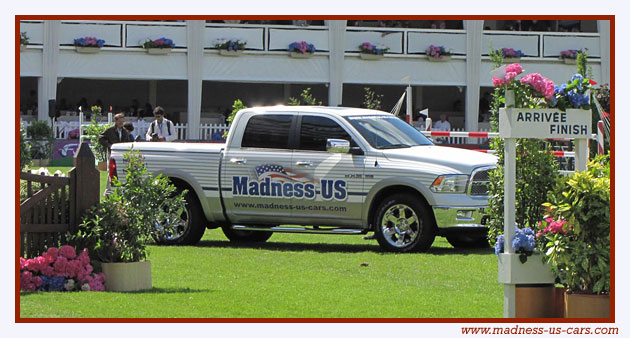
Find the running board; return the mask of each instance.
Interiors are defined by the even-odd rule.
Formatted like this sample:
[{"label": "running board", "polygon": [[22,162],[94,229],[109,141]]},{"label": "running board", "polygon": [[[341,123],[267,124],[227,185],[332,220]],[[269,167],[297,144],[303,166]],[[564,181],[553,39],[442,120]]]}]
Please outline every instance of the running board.
[{"label": "running board", "polygon": [[323,229],[315,227],[311,228],[297,227],[280,227],[282,226],[274,227],[250,227],[242,225],[234,225],[230,227],[234,230],[262,231],[280,232],[293,233],[305,233],[328,234],[354,234],[354,235],[367,233],[367,231],[360,229],[338,228],[331,228]]}]

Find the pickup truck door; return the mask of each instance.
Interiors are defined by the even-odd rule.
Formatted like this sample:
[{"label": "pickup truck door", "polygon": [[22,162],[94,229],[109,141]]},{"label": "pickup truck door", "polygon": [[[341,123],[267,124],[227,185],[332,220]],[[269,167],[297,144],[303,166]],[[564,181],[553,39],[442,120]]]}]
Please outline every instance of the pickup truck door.
[{"label": "pickup truck door", "polygon": [[361,224],[361,217],[363,205],[366,195],[363,182],[365,156],[346,153],[333,153],[325,151],[327,139],[345,139],[350,141],[353,146],[351,134],[339,123],[332,118],[304,113],[300,113],[298,117],[298,135],[296,135],[296,148],[293,154],[292,169],[295,174],[304,177],[306,181],[315,184],[316,192],[312,198],[305,196],[299,198],[293,197],[294,205],[292,219],[298,224],[349,226],[356,226]]},{"label": "pickup truck door", "polygon": [[221,184],[222,196],[227,216],[231,223],[236,224],[268,225],[282,224],[282,220],[288,221],[291,215],[292,199],[284,196],[283,183],[290,179],[290,173],[292,152],[289,148],[289,134],[296,115],[283,113],[278,115],[273,114],[253,115],[248,119],[240,144],[227,147],[223,158]]}]

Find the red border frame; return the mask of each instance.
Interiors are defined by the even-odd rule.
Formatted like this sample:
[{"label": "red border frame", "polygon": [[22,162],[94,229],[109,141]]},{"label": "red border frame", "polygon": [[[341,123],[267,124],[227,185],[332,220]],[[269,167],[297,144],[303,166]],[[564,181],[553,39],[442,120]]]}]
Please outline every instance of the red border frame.
[{"label": "red border frame", "polygon": [[[596,319],[540,318],[20,318],[19,260],[20,256],[19,227],[19,203],[16,203],[15,246],[15,323],[22,323],[614,323],[616,318],[615,309],[615,162],[615,102],[614,98],[615,88],[615,15],[424,15],[420,16],[390,15],[321,15],[317,16],[307,15],[229,15],[213,16],[189,15],[15,15],[15,31],[17,39],[15,46],[15,100],[16,104],[15,141],[16,167],[15,182],[18,187],[20,179],[19,150],[20,64],[19,34],[21,20],[118,20],[175,19],[182,20],[235,19],[306,19],[325,20],[384,19],[393,20],[397,19],[414,20],[436,19],[467,20],[543,19],[553,20],[566,19],[593,20],[610,20],[610,65],[611,117],[610,121],[611,197],[611,267],[610,318]],[[16,201],[19,201],[19,189],[16,189]]]}]

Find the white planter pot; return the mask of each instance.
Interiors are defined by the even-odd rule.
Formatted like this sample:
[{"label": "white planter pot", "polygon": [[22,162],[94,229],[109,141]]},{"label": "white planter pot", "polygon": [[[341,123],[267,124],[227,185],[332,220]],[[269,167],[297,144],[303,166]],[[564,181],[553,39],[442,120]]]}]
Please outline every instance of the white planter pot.
[{"label": "white planter pot", "polygon": [[567,58],[563,58],[563,62],[566,64],[574,65],[577,64],[577,60],[575,59]]},{"label": "white planter pot", "polygon": [[304,53],[294,52],[290,52],[290,57],[295,58],[309,58],[314,54],[312,53]]},{"label": "white planter pot", "polygon": [[446,55],[441,58],[435,58],[431,56],[427,56],[428,60],[434,62],[443,62],[450,61],[451,59],[451,55]]},{"label": "white planter pot", "polygon": [[224,49],[220,49],[219,52],[220,55],[225,56],[238,56],[242,54],[243,50],[235,50],[237,51],[229,50],[229,51]]},{"label": "white planter pot", "polygon": [[500,253],[498,256],[498,279],[499,283],[510,284],[553,284],[555,281],[555,277],[553,274],[549,265],[543,263],[541,254],[534,254],[527,257],[527,261],[522,264],[519,258],[519,254],[510,254]]},{"label": "white planter pot", "polygon": [[101,48],[99,47],[84,47],[76,46],[76,51],[79,53],[86,53],[90,54],[99,53]]},{"label": "white planter pot", "polygon": [[117,263],[102,263],[102,269],[106,276],[105,285],[106,291],[133,291],[148,290],[152,289],[151,272],[151,268],[150,261],[143,261],[141,262]]},{"label": "white planter pot", "polygon": [[360,53],[360,55],[361,59],[366,60],[379,60],[385,57],[384,56],[383,54],[374,54]]},{"label": "white planter pot", "polygon": [[505,57],[503,60],[504,63],[516,63],[520,62],[520,57]]},{"label": "white planter pot", "polygon": [[20,51],[22,51],[26,50],[27,46],[28,45],[20,44]]},{"label": "white planter pot", "polygon": [[172,48],[148,48],[147,51],[148,54],[157,55],[167,55],[170,53],[171,49]]}]

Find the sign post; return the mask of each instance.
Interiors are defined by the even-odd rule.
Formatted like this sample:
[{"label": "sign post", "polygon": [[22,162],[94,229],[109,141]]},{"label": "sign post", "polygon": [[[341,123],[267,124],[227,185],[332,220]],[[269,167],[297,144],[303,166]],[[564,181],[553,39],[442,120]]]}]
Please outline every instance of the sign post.
[{"label": "sign post", "polygon": [[[499,282],[504,284],[504,318],[512,318],[516,317],[516,284],[553,284],[555,279],[548,267],[543,264],[540,256],[535,255],[529,258],[525,264],[520,262],[511,242],[515,234],[515,215],[516,151],[516,139],[521,138],[576,138],[575,161],[576,171],[585,171],[588,158],[587,140],[591,134],[591,110],[570,109],[563,111],[556,109],[536,109],[502,108],[499,111],[499,136],[504,139],[504,253],[499,254]],[[506,107],[514,106],[515,102],[514,91],[506,91]]]}]

